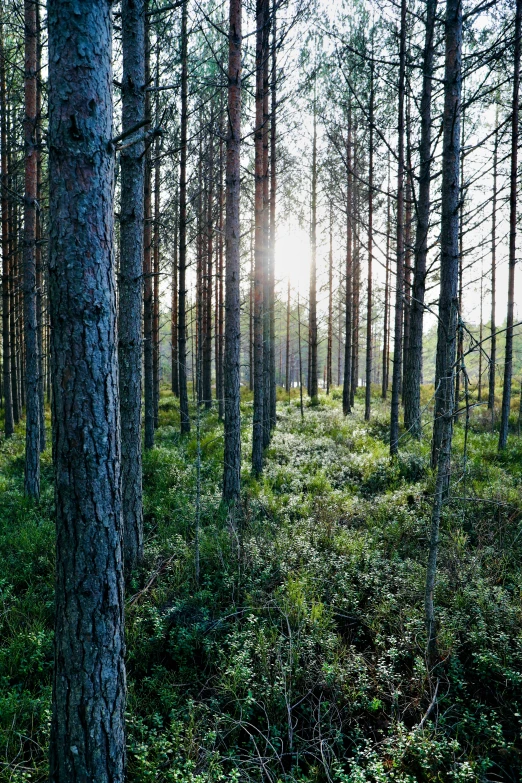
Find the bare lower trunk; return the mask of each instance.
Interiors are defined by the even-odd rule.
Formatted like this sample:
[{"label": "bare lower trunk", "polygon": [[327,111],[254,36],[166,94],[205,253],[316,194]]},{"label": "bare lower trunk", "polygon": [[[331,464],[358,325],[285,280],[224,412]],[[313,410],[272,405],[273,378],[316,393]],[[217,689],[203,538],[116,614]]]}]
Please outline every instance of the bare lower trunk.
[{"label": "bare lower trunk", "polygon": [[520,66],[521,33],[522,15],[522,0],[516,0],[513,88],[512,111],[512,135],[510,189],[510,221],[508,294],[503,392],[502,400],[500,430],[498,448],[503,451],[507,444],[511,398],[511,392],[513,365],[514,302],[515,282],[516,249],[517,207],[517,189],[518,141]]},{"label": "bare lower trunk", "polygon": [[430,542],[425,591],[425,618],[430,659],[434,659],[437,647],[437,635],[434,602],[434,593],[440,521],[443,501],[448,491],[453,427],[455,381],[456,333],[458,302],[457,294],[459,243],[459,214],[458,209],[459,193],[460,124],[462,33],[462,6],[460,0],[447,0],[445,26],[445,66],[443,126],[441,244],[441,280],[436,365],[436,385],[433,456],[437,474],[432,513]]},{"label": "bare lower trunk", "polygon": [[9,231],[8,193],[7,124],[7,104],[5,62],[3,20],[3,12],[0,12],[0,45],[3,49],[0,53],[0,89],[1,177],[2,267],[2,369],[4,404],[4,434],[7,439],[13,435],[14,429],[11,374],[11,352],[13,348],[10,338],[10,298],[9,294],[10,284]]},{"label": "bare lower trunk", "polygon": [[401,0],[400,64],[399,79],[398,153],[397,221],[397,261],[393,364],[391,410],[390,433],[390,452],[392,456],[398,453],[399,431],[399,414],[400,404],[403,327],[404,263],[405,258],[404,235],[404,108],[405,86],[406,32],[406,0]]},{"label": "bare lower trunk", "polygon": [[180,175],[179,198],[179,319],[178,327],[179,355],[180,430],[182,434],[188,434],[190,430],[187,381],[187,351],[186,306],[187,286],[186,279],[187,257],[187,136],[188,112],[188,87],[187,36],[188,4],[186,1],[182,7],[181,34],[181,106],[180,129]]},{"label": "bare lower trunk", "polygon": [[346,241],[345,294],[345,352],[343,394],[343,412],[346,416],[351,410],[352,349],[352,326],[353,271],[352,242],[353,196],[352,187],[352,153],[351,126],[351,112],[349,108],[348,113],[348,127],[346,147],[346,182],[347,186],[346,207]]},{"label": "bare lower trunk", "polygon": [[312,402],[316,402],[318,398],[318,337],[317,314],[317,116],[317,109],[316,100],[314,94],[313,121],[312,179],[311,210],[311,254],[309,308],[309,339],[310,351],[309,374],[309,392]]},{"label": "bare lower trunk", "polygon": [[[141,316],[143,289],[144,191],[144,143],[140,142],[123,149],[120,156],[121,176],[119,302],[118,329],[122,467],[122,494],[125,564],[126,570],[130,573],[143,556],[142,458],[141,431],[142,358],[142,329]],[[124,132],[145,119],[145,98],[143,88],[145,81],[145,28],[144,21],[145,5],[143,0],[122,0],[122,40],[123,62],[122,99],[122,128]]]},{"label": "bare lower trunk", "polygon": [[[149,146],[145,154],[144,209],[143,266],[143,312],[144,378],[144,444],[146,450],[154,446],[154,409],[153,336],[153,292],[152,247],[152,170],[151,151]],[[150,44],[148,26],[146,23],[145,34],[145,83],[148,84],[150,79]],[[146,93],[145,110],[147,117],[150,113],[150,93]]]},{"label": "bare lower trunk", "polygon": [[491,237],[491,296],[490,339],[491,343],[490,350],[490,357],[488,385],[488,407],[492,412],[494,417],[495,395],[496,357],[496,247],[497,197],[498,151],[498,101],[497,99],[496,116],[496,124],[494,145],[493,168],[492,220]]},{"label": "bare lower trunk", "polygon": [[370,127],[369,152],[369,184],[368,197],[369,201],[368,210],[368,254],[367,309],[366,336],[366,377],[365,400],[365,420],[369,421],[371,413],[371,384],[372,362],[372,272],[373,250],[373,187],[374,167],[373,162],[374,152],[373,148],[374,132],[374,65],[371,61],[369,121]]},{"label": "bare lower trunk", "polygon": [[417,204],[417,223],[415,241],[414,274],[410,315],[409,344],[404,375],[404,399],[405,425],[413,437],[420,438],[422,433],[421,424],[420,390],[422,373],[422,347],[427,254],[430,211],[431,138],[431,106],[435,45],[434,37],[437,0],[428,0],[426,10],[426,31],[423,61],[423,89],[420,108],[421,122],[420,161],[420,171]]},{"label": "bare lower trunk", "polygon": [[37,311],[36,272],[37,174],[36,130],[37,116],[37,23],[36,6],[34,0],[25,0],[24,5],[25,37],[25,77],[24,81],[25,95],[24,147],[25,157],[24,228],[23,265],[24,330],[25,346],[26,392],[26,428],[24,490],[27,495],[37,499],[40,493],[40,392]]},{"label": "bare lower trunk", "polygon": [[252,470],[254,475],[260,475],[263,467],[264,387],[263,361],[264,357],[263,327],[265,250],[263,193],[264,189],[264,157],[263,152],[264,130],[264,70],[263,59],[266,53],[264,28],[266,16],[266,0],[256,0],[256,117],[255,140],[255,250],[253,339],[254,381],[254,402],[252,456]]},{"label": "bare lower trunk", "polygon": [[125,763],[124,712],[125,708],[124,625],[124,594],[120,473],[120,439],[113,234],[114,151],[111,147],[112,125],[111,8],[104,0],[85,0],[81,14],[72,14],[68,0],[51,0],[49,7],[49,119],[50,243],[49,286],[52,332],[53,436],[56,506],[56,556],[55,653],[50,751],[50,783],[123,783]]},{"label": "bare lower trunk", "polygon": [[240,355],[241,351],[240,328],[240,149],[241,123],[241,51],[242,41],[241,18],[241,0],[230,0],[229,15],[228,108],[228,121],[226,175],[226,261],[224,378],[225,398],[225,437],[223,499],[227,502],[234,502],[239,498],[240,490],[241,446],[240,391]]}]

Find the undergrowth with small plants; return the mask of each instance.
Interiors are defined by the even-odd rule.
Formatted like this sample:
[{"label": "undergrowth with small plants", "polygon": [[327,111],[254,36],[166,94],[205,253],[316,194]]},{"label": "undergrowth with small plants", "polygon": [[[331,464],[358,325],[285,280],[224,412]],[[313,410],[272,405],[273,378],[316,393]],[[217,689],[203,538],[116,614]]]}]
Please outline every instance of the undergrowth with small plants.
[{"label": "undergrowth with small plants", "polygon": [[[215,412],[201,412],[201,499],[199,535],[200,581],[194,580],[197,436],[180,439],[178,401],[163,391],[155,448],[144,455],[146,545],[144,566],[132,577],[127,600],[128,733],[128,783],[216,783],[220,781],[258,781],[310,783],[517,781],[522,767],[522,438],[511,436],[506,453],[497,454],[497,437],[486,414],[473,412],[465,454],[462,422],[455,430],[452,497],[443,517],[436,597],[439,625],[439,660],[434,668],[426,665],[423,597],[433,477],[429,464],[429,422],[422,444],[403,437],[398,460],[388,456],[388,416],[376,394],[371,423],[364,423],[359,401],[353,414],[343,418],[338,390],[301,414],[298,397],[279,395],[277,428],[268,451],[264,476],[257,482],[249,476],[251,395],[243,396],[243,488],[241,505],[232,515],[221,505],[222,427]],[[36,505],[23,497],[23,428],[0,447],[0,781],[46,781],[51,697],[54,533],[51,453],[43,452],[42,500]]]}]

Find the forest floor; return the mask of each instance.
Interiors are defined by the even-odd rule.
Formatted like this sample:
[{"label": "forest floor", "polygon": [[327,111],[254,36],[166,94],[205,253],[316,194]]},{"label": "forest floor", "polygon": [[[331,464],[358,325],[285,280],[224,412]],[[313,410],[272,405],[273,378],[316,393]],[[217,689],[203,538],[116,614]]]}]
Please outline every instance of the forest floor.
[{"label": "forest floor", "polygon": [[[214,411],[201,413],[201,500],[199,530],[196,511],[198,448],[196,434],[180,439],[177,401],[164,391],[155,446],[144,458],[146,553],[143,569],[134,576],[127,598],[128,682],[128,783],[243,781],[357,783],[436,781],[519,781],[522,763],[522,438],[511,436],[508,450],[499,457],[487,414],[474,412],[463,466],[464,429],[456,426],[452,498],[442,522],[436,602],[439,620],[440,662],[431,670],[426,666],[423,600],[433,475],[429,467],[429,421],[422,444],[402,439],[399,459],[388,457],[388,408],[375,396],[371,423],[363,422],[361,401],[352,415],[343,418],[338,390],[301,416],[297,399],[278,402],[278,420],[261,481],[249,478],[251,399],[244,396],[244,484],[242,506],[233,519],[221,505],[222,427]],[[53,582],[53,498],[50,448],[43,455],[42,500],[36,505],[23,497],[23,427],[12,440],[0,445],[0,781],[45,781],[51,693]],[[200,579],[195,578],[195,540],[199,541]]]}]

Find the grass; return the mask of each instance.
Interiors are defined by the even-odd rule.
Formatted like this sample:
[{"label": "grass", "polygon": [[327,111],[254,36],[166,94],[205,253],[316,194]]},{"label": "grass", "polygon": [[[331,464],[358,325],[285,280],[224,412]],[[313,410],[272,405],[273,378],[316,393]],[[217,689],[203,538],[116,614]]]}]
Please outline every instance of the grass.
[{"label": "grass", "polygon": [[[214,411],[202,414],[201,580],[196,584],[194,574],[195,435],[180,439],[177,401],[163,393],[155,448],[144,455],[146,557],[129,590],[127,625],[129,691],[128,710],[128,778],[130,783],[227,781],[370,782],[518,780],[521,762],[522,668],[521,602],[522,508],[522,441],[513,435],[507,451],[499,457],[487,416],[474,412],[465,474],[463,470],[464,432],[459,424],[455,434],[453,495],[442,522],[437,599],[441,659],[434,671],[426,669],[423,594],[433,475],[429,467],[429,442],[403,442],[399,459],[388,458],[388,411],[375,396],[371,423],[363,422],[359,401],[354,414],[344,419],[337,390],[300,414],[298,398],[279,395],[277,429],[267,453],[266,471],[258,482],[249,476],[251,398],[243,398],[243,504],[233,519],[221,505],[222,428]],[[45,780],[52,670],[53,502],[50,451],[43,453],[42,500],[36,506],[23,498],[23,430],[0,448],[0,780],[16,783]]]}]

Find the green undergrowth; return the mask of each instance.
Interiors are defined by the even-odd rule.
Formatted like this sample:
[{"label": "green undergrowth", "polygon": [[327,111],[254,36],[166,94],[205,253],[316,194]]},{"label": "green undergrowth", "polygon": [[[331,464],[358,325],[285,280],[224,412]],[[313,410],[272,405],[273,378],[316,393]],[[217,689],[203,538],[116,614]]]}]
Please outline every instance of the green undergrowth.
[{"label": "green undergrowth", "polygon": [[[323,396],[301,416],[298,397],[279,395],[277,428],[266,454],[266,468],[259,482],[249,478],[251,394],[243,399],[243,489],[241,506],[232,514],[221,505],[222,427],[214,410],[200,413],[201,436],[200,581],[195,580],[197,453],[195,411],[191,436],[180,439],[178,401],[163,393],[155,448],[144,455],[146,560],[129,585],[127,614],[128,672],[128,777],[129,783],[243,781],[356,783],[369,782],[517,781],[521,767],[522,665],[521,605],[522,589],[522,440],[512,435],[506,453],[497,455],[497,438],[480,409],[472,418],[465,454],[463,425],[456,426],[452,494],[442,522],[437,590],[440,660],[430,671],[426,666],[422,599],[434,477],[429,465],[429,424],[422,444],[402,438],[399,458],[388,457],[389,413],[375,396],[371,422],[364,423],[359,401],[353,414],[343,419],[337,389],[330,400]],[[49,450],[43,454],[43,500],[36,506],[23,498],[23,431],[0,448],[0,779],[16,783],[45,780],[52,662],[53,534],[52,474]]]}]

